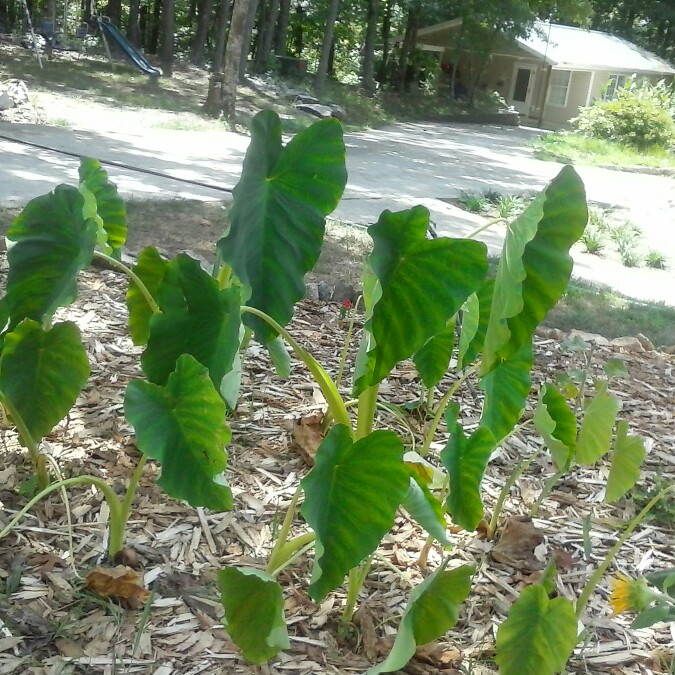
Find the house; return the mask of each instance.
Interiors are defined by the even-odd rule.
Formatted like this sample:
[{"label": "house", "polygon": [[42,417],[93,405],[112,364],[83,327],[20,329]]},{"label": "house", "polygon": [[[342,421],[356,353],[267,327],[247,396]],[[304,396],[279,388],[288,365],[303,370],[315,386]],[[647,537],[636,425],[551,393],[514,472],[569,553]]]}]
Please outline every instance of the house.
[{"label": "house", "polygon": [[461,33],[461,18],[420,29],[417,35],[417,48],[439,54],[447,83],[456,61],[455,89],[470,85],[461,78],[477,79],[479,88],[499,92],[507,102],[532,123],[551,128],[560,128],[578,114],[579,107],[588,106],[597,98],[609,97],[634,74],[655,81],[675,75],[675,68],[666,61],[622,38],[601,32],[537,21],[529,37],[510,39],[502,35],[495,38],[488,61],[484,63],[467,49],[457,48]]}]

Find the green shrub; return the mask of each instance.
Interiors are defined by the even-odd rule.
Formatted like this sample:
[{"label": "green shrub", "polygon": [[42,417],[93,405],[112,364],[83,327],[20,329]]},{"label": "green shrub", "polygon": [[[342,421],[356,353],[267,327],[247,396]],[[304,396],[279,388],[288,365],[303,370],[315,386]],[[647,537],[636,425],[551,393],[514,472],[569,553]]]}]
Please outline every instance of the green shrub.
[{"label": "green shrub", "polygon": [[649,267],[655,269],[665,269],[667,261],[666,255],[661,252],[656,250],[650,250],[645,257],[645,264]]},{"label": "green shrub", "polygon": [[580,114],[571,121],[573,128],[585,136],[618,142],[640,149],[645,149],[653,146],[668,147],[675,143],[675,123],[669,113],[668,109],[653,98],[636,94],[637,88],[620,90],[616,99],[608,101],[597,100],[592,106],[580,109]]}]

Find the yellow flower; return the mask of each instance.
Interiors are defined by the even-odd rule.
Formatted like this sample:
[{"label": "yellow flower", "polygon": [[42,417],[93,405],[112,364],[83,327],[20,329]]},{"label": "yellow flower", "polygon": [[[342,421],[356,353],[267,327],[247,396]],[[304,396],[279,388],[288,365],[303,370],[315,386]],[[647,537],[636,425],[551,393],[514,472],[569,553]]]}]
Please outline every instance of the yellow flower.
[{"label": "yellow flower", "polygon": [[612,616],[629,610],[637,612],[642,611],[648,607],[653,599],[653,595],[647,586],[647,582],[644,578],[632,579],[620,573],[610,580],[611,586],[610,603],[613,609]]}]

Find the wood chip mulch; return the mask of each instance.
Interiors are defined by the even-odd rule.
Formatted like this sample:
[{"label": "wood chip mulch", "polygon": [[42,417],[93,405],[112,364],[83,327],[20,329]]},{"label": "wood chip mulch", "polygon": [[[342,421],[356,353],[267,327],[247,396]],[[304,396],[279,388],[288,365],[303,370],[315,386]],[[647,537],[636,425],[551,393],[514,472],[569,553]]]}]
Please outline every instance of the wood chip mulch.
[{"label": "wood chip mulch", "polygon": [[[426,538],[418,526],[402,513],[378,552],[357,616],[359,632],[347,637],[336,629],[345,593],[337,591],[316,607],[305,595],[311,561],[307,557],[282,573],[292,648],[267,665],[256,667],[244,663],[222,627],[216,572],[226,565],[264,566],[276,528],[308,463],[293,441],[293,421],[323,411],[324,400],[305,369],[297,363],[289,382],[279,381],[261,348],[251,345],[246,356],[244,394],[231,422],[233,431],[228,473],[237,506],[231,513],[213,513],[169,499],[153,484],[159,469],[150,462],[145,471],[129,523],[127,545],[151,595],[147,606],[125,607],[92,594],[83,587],[86,575],[104,560],[108,509],[97,490],[81,487],[68,491],[68,510],[59,491],[36,506],[4,540],[0,552],[0,577],[7,592],[0,597],[0,674],[51,675],[73,673],[151,673],[158,675],[214,673],[319,674],[361,673],[387,653],[410,589],[439,564],[443,551],[430,549],[427,570],[417,563]],[[478,566],[472,594],[464,606],[458,626],[440,642],[421,648],[405,672],[412,674],[496,673],[492,660],[496,629],[523,586],[539,579],[542,560],[553,554],[559,566],[558,593],[574,598],[637,508],[632,497],[609,506],[602,503],[602,487],[608,468],[603,464],[591,469],[574,469],[558,483],[533,522],[519,519],[538,532],[532,556],[508,548],[508,537],[493,558],[495,543],[473,533],[451,531],[451,566],[468,563]],[[58,316],[78,322],[91,360],[92,376],[77,405],[46,441],[64,477],[87,473],[103,477],[121,492],[139,457],[132,431],[123,416],[123,393],[128,380],[139,376],[139,353],[128,338],[124,279],[110,270],[92,270],[82,274],[79,300]],[[675,479],[675,357],[655,351],[634,355],[608,346],[596,349],[598,375],[604,359],[617,356],[625,360],[631,379],[613,380],[609,389],[620,397],[632,431],[646,437],[650,451],[639,487],[644,492]],[[590,630],[569,664],[568,673],[668,673],[675,635],[668,623],[637,631],[629,631],[630,616],[610,616],[606,578],[587,606],[585,622]],[[335,375],[348,323],[339,318],[338,305],[301,303],[290,330]],[[674,565],[674,531],[651,521],[637,529],[611,569],[633,575]],[[26,502],[17,489],[31,474],[13,429],[1,432],[3,459],[0,470],[0,518],[5,524]],[[533,430],[524,430],[507,441],[493,459],[483,484],[488,515],[509,472],[542,443]],[[513,529],[514,518],[526,515],[552,469],[544,452],[540,453],[506,500],[503,519]],[[577,356],[554,339],[540,336],[536,341],[536,383],[576,366]],[[399,405],[419,397],[419,382],[412,365],[404,362],[382,386],[382,399]],[[378,421],[399,431],[409,445],[420,446],[424,420],[412,414],[406,418],[381,410]],[[480,397],[474,386],[461,394],[462,421],[469,431],[479,417]],[[584,544],[584,520],[590,515],[590,550]],[[434,461],[445,438],[440,433],[430,460]]]}]

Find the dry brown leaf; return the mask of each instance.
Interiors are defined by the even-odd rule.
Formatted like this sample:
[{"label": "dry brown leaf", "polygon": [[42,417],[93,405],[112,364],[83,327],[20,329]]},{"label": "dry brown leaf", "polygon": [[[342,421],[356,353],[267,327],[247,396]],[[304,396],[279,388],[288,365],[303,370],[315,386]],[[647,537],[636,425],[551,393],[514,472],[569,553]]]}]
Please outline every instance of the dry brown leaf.
[{"label": "dry brown leaf", "polygon": [[380,657],[380,643],[375,626],[375,619],[371,611],[363,604],[354,614],[353,619],[354,624],[359,627],[364,654],[369,661],[373,662]]},{"label": "dry brown leaf", "polygon": [[535,550],[544,543],[545,539],[544,533],[535,526],[531,518],[524,516],[517,516],[508,519],[504,526],[499,540],[492,551],[492,557],[499,562],[517,569],[526,570],[537,570],[543,567],[543,563],[537,556]]},{"label": "dry brown leaf", "polygon": [[319,412],[295,420],[293,431],[293,437],[305,462],[310,466],[314,466],[316,452],[324,437],[322,425],[324,414]]},{"label": "dry brown leaf", "polygon": [[123,600],[132,601],[142,604],[146,602],[150,592],[142,586],[141,575],[136,571],[121,564],[113,568],[96,567],[86,576],[85,585],[89,590],[103,597],[110,597]]},{"label": "dry brown leaf", "polygon": [[69,658],[79,658],[85,655],[84,650],[76,643],[66,638],[55,638],[54,643],[62,656]]}]

